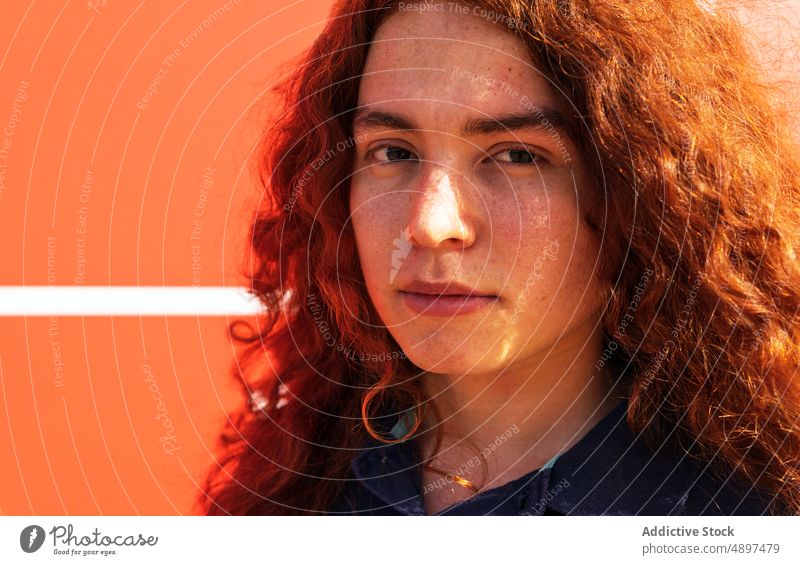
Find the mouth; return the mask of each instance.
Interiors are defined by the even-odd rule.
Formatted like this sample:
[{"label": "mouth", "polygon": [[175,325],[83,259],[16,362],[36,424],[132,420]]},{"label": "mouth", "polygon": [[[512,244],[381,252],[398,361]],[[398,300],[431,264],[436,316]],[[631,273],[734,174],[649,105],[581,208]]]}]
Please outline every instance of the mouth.
[{"label": "mouth", "polygon": [[421,315],[436,316],[450,316],[468,314],[489,307],[495,303],[499,297],[495,295],[457,294],[431,294],[414,292],[400,291],[401,296],[407,308]]}]

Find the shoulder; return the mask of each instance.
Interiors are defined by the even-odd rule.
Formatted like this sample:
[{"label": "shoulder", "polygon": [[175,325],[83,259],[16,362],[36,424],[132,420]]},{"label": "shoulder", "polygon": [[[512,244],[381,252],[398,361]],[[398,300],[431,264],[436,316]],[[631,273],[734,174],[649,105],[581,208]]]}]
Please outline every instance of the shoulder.
[{"label": "shoulder", "polygon": [[334,504],[328,509],[327,514],[332,515],[401,515],[403,514],[378,497],[368,489],[364,487],[362,483],[351,475]]},{"label": "shoulder", "polygon": [[770,515],[769,506],[773,498],[756,489],[754,485],[748,485],[736,480],[734,476],[730,475],[720,478],[713,473],[708,465],[696,464],[697,473],[687,494],[683,514],[688,515],[751,515]]},{"label": "shoulder", "polygon": [[557,459],[552,474],[552,481],[565,480],[570,487],[549,503],[552,509],[566,515],[769,515],[768,506],[772,499],[729,475],[721,480],[714,470],[717,466],[692,458],[687,454],[671,451],[666,444],[657,449],[652,449],[639,434],[635,434],[627,424],[625,403],[618,406],[574,446]]}]

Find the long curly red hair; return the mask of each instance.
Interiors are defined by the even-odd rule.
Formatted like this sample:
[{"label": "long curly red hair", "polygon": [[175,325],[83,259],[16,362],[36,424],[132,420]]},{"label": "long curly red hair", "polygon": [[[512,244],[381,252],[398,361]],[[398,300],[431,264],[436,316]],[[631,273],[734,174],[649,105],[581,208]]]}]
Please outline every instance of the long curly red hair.
[{"label": "long curly red hair", "polygon": [[[525,41],[533,61],[572,106],[582,155],[602,189],[585,203],[585,222],[602,242],[601,275],[613,290],[603,314],[606,350],[597,365],[613,365],[629,391],[628,424],[654,448],[666,446],[697,459],[718,475],[770,495],[772,514],[800,514],[800,387],[794,377],[800,363],[800,272],[797,264],[800,218],[800,157],[788,117],[754,61],[740,24],[730,11],[700,6],[695,0],[474,0],[467,2]],[[352,165],[352,118],[367,50],[378,25],[398,8],[393,0],[339,0],[323,33],[274,89],[282,103],[265,130],[257,158],[264,198],[252,225],[251,288],[268,310],[254,325],[239,319],[230,325],[231,336],[245,346],[233,370],[246,398],[221,435],[221,451],[198,498],[199,511],[209,514],[323,514],[340,494],[354,454],[369,434],[385,440],[371,421],[388,399],[396,406],[421,407],[427,403],[409,360],[390,353],[400,349],[380,323],[367,295],[348,218],[348,180]]]}]

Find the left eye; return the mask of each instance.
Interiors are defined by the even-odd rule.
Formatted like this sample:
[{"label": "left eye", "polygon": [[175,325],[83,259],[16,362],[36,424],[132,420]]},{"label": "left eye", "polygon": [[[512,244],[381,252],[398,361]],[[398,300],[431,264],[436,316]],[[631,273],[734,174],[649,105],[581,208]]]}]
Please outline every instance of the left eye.
[{"label": "left eye", "polygon": [[[507,149],[496,154],[492,158],[492,160],[503,163],[507,163],[515,165],[526,165],[535,164],[543,159],[539,156],[525,149]],[[498,155],[505,155],[506,153],[510,156],[509,160],[498,158]]]}]

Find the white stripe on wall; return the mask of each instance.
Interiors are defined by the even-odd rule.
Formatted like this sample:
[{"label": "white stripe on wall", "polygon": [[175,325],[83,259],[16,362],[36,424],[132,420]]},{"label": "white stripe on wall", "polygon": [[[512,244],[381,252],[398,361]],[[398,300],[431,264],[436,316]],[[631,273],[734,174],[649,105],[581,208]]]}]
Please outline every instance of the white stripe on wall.
[{"label": "white stripe on wall", "polygon": [[243,288],[233,287],[206,287],[104,286],[0,286],[0,316],[152,316],[197,315],[202,316],[253,315],[262,310],[261,303]]}]

